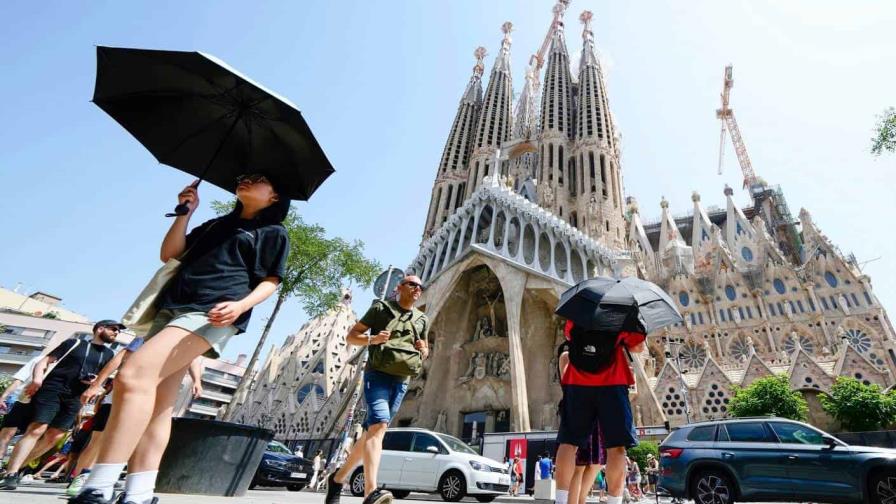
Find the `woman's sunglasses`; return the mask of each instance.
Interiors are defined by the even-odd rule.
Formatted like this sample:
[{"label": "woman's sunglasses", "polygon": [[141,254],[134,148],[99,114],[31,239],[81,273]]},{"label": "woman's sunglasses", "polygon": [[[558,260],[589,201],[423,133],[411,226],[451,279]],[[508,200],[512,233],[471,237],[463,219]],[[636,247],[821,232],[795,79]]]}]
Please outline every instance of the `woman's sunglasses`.
[{"label": "woman's sunglasses", "polygon": [[254,184],[259,183],[266,183],[270,184],[270,182],[264,175],[258,174],[252,174],[248,175],[242,175],[236,178],[237,185],[244,183]]}]

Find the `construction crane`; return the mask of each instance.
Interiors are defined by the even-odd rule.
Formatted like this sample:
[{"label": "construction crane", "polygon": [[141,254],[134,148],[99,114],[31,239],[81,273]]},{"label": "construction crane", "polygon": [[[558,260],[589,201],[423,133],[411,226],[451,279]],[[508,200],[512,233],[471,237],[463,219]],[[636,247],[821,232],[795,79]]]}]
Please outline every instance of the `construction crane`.
[{"label": "construction crane", "polygon": [[722,106],[715,112],[721,123],[719,157],[718,174],[722,175],[725,137],[727,130],[730,134],[744,178],[743,187],[751,189],[756,185],[758,181],[754,171],[733,112],[729,105],[730,92],[733,85],[733,65],[728,64],[725,69],[721,98]]}]

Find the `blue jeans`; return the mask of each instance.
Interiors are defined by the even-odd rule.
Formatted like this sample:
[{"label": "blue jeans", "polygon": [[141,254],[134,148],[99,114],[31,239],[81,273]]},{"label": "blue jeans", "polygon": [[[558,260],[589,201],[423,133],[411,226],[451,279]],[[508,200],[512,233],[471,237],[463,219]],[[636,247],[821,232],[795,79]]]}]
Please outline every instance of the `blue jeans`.
[{"label": "blue jeans", "polygon": [[362,425],[365,430],[372,425],[382,423],[388,424],[397,413],[408,387],[408,378],[396,376],[376,371],[366,371],[364,375],[364,396],[367,407],[367,415]]}]

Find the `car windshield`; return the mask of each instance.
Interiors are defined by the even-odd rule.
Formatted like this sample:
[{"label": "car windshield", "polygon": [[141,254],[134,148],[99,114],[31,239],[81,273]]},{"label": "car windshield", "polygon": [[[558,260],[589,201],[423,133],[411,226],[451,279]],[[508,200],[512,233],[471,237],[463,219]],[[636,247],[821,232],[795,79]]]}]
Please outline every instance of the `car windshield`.
[{"label": "car windshield", "polygon": [[267,451],[272,452],[285,454],[292,455],[292,453],[287,446],[282,443],[275,441],[270,441],[267,446]]},{"label": "car windshield", "polygon": [[447,445],[450,450],[463,453],[475,455],[480,455],[473,450],[467,445],[460,440],[451,436],[446,435],[442,434],[438,434],[438,437]]}]

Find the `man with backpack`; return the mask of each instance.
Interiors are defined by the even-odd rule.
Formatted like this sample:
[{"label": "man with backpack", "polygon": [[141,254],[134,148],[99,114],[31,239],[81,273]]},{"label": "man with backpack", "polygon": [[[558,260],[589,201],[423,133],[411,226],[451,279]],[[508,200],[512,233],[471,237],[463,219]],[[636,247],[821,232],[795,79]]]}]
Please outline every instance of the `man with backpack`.
[{"label": "man with backpack", "polygon": [[585,443],[595,424],[599,424],[602,438],[607,454],[606,474],[609,504],[621,504],[625,485],[626,449],[638,444],[627,390],[634,382],[627,352],[643,352],[646,335],[641,332],[622,331],[618,332],[592,331],[577,326],[569,320],[564,331],[569,342],[569,364],[561,379],[563,394],[560,411],[561,421],[559,427],[556,477],[557,481],[556,504],[567,504],[569,488],[574,471],[576,450]]},{"label": "man with backpack", "polygon": [[376,479],[382,450],[382,442],[389,423],[397,412],[407,390],[409,379],[422,371],[422,360],[428,356],[427,340],[429,325],[426,315],[414,307],[423,290],[422,282],[418,277],[411,275],[403,278],[396,289],[397,293],[396,300],[377,300],[346,336],[347,344],[368,347],[368,358],[363,381],[363,388],[367,409],[367,416],[363,424],[364,433],[355,444],[344,465],[329,477],[325,504],[338,504],[344,482],[354,468],[360,463],[364,465],[365,497],[363,504],[388,504],[392,499],[392,493],[377,487]]}]

